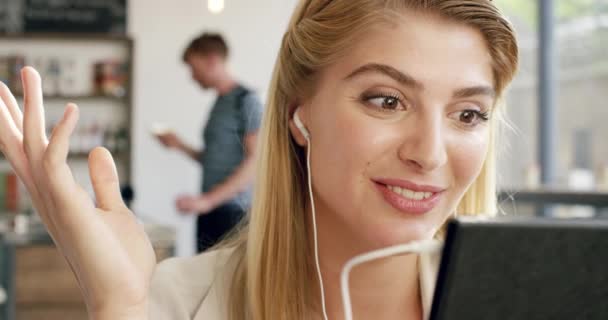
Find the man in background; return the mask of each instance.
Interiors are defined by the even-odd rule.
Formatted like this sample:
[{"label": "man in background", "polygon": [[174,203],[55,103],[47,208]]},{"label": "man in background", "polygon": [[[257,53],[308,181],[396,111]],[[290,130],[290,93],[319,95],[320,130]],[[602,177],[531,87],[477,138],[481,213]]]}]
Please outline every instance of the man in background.
[{"label": "man in background", "polygon": [[188,65],[193,80],[199,84],[201,88],[212,90],[218,95],[212,107],[207,124],[202,132],[205,147],[201,150],[193,148],[172,132],[159,134],[158,138],[164,146],[178,151],[204,166],[201,193],[193,196],[181,196],[176,199],[176,206],[180,212],[197,214],[197,252],[204,251],[215,244],[232,229],[244,216],[250,205],[251,199],[251,185],[254,173],[254,156],[257,132],[261,121],[262,105],[258,97],[251,91],[239,83],[230,73],[226,67],[230,49],[220,34],[204,33],[190,42],[183,54],[183,61]]}]

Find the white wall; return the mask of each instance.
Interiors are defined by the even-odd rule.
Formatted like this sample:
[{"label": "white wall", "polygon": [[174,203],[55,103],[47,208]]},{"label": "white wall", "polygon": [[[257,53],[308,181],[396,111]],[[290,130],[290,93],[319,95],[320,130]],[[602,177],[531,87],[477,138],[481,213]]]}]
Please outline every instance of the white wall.
[{"label": "white wall", "polygon": [[238,78],[264,96],[267,89],[279,44],[296,1],[292,0],[226,0],[225,10],[219,15],[210,14],[207,9],[207,0],[129,0],[129,35],[135,39],[135,51],[133,139],[133,180],[136,196],[133,206],[135,212],[142,218],[176,226],[178,233],[177,255],[188,255],[194,252],[194,230],[193,219],[181,217],[176,212],[173,202],[177,194],[198,192],[200,169],[196,164],[182,156],[163,149],[149,134],[148,129],[153,123],[158,122],[171,126],[190,143],[200,146],[200,131],[206,119],[209,107],[215,97],[210,93],[202,92],[190,79],[189,71],[181,62],[182,50],[192,38],[204,30],[217,31],[225,35],[231,48],[231,68]]}]

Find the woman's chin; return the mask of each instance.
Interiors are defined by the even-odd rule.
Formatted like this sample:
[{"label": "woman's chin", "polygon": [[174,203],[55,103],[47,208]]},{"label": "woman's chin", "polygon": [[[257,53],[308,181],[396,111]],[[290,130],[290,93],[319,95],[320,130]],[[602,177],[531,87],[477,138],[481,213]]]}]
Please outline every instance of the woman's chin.
[{"label": "woman's chin", "polygon": [[414,241],[426,240],[433,238],[435,232],[433,228],[421,222],[409,222],[406,226],[389,226],[371,231],[370,236],[371,237],[370,242],[374,244],[375,249],[378,249],[391,246],[408,243]]}]

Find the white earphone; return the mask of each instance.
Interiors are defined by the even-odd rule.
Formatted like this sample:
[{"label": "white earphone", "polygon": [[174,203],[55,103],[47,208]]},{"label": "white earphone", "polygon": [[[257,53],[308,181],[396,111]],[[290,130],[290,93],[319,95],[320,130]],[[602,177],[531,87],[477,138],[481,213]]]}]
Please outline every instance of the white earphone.
[{"label": "white earphone", "polygon": [[323,280],[320,267],[318,248],[318,240],[316,218],[316,212],[313,194],[312,191],[312,181],[310,165],[310,153],[311,147],[310,134],[302,122],[298,114],[299,110],[299,106],[294,113],[293,119],[296,126],[308,142],[307,153],[307,172],[309,197],[311,205],[312,213],[313,240],[314,244],[314,252],[316,268],[319,282],[321,301],[322,312],[325,320],[328,320],[326,308],[324,288]]},{"label": "white earphone", "polygon": [[[422,241],[415,241],[404,244],[400,244],[364,253],[356,256],[347,261],[341,272],[340,281],[342,301],[343,303],[345,320],[352,320],[352,308],[349,290],[349,277],[351,270],[356,266],[374,260],[396,255],[410,253],[420,253],[441,250],[441,244],[435,240],[424,240]],[[315,263],[319,282],[322,312],[325,320],[328,320],[326,308],[323,280],[320,268],[318,248],[318,242],[315,205],[312,190],[312,186],[310,160],[310,155],[311,145],[309,132],[300,119],[298,114],[299,108],[294,112],[293,119],[296,126],[308,142],[307,155],[307,171],[309,195],[311,204]]]},{"label": "white earphone", "polygon": [[310,135],[308,131],[304,125],[303,124],[298,114],[299,108],[294,112],[293,119],[296,126],[302,134],[303,134],[307,141],[309,141],[310,137]]}]

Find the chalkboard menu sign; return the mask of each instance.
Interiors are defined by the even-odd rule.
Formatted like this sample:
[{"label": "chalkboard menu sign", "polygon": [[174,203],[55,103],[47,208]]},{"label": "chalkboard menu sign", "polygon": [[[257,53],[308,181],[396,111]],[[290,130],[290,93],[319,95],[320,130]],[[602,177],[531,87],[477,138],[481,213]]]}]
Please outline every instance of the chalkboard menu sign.
[{"label": "chalkboard menu sign", "polygon": [[14,34],[29,33],[96,33],[122,35],[126,33],[127,17],[127,0],[0,0],[0,33]]}]

